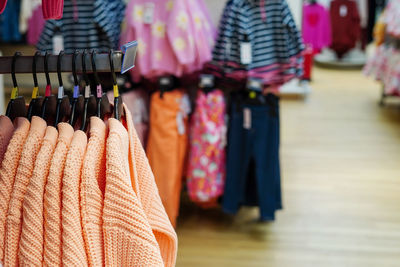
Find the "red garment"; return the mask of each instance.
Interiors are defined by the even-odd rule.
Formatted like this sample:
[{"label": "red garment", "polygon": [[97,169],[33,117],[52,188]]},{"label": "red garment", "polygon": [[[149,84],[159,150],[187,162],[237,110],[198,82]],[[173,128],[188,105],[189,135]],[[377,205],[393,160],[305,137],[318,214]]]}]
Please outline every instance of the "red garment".
[{"label": "red garment", "polygon": [[42,7],[43,15],[44,19],[48,20],[51,19],[60,19],[62,18],[63,12],[64,0],[42,0]]},{"label": "red garment", "polygon": [[318,53],[318,51],[316,51],[309,46],[307,46],[303,53],[304,60],[303,65],[304,72],[303,75],[303,80],[311,80],[311,78],[313,62],[314,55]]},{"label": "red garment", "polygon": [[360,19],[358,11],[356,2],[352,0],[333,0],[330,5],[330,13],[332,29],[332,43],[331,47],[336,53],[340,59],[345,53],[354,48],[360,36]]},{"label": "red garment", "polygon": [[7,2],[7,0],[0,0],[0,14],[3,12],[6,6]]}]

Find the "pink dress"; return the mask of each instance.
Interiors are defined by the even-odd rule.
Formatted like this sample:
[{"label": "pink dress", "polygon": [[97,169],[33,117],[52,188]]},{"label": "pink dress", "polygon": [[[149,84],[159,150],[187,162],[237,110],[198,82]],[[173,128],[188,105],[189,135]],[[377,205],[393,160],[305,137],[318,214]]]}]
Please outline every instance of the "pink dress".
[{"label": "pink dress", "polygon": [[317,4],[305,4],[303,7],[303,22],[302,31],[303,39],[305,44],[309,44],[313,49],[318,51],[325,47],[331,46],[332,39],[330,19],[329,13],[323,5]]},{"label": "pink dress", "polygon": [[196,102],[196,108],[192,117],[190,131],[190,148],[187,173],[187,185],[190,199],[202,206],[211,206],[216,204],[217,198],[223,194],[225,175],[226,156],[225,153],[226,135],[225,112],[226,109],[224,96],[222,91],[217,89],[207,94],[199,90]]},{"label": "pink dress", "polygon": [[211,59],[211,48],[215,34],[215,30],[205,9],[204,3],[195,3],[198,1],[172,0],[137,0],[129,2],[126,11],[126,26],[121,39],[122,43],[134,40],[138,40],[138,51],[135,69],[131,72],[135,82],[142,76],[149,78],[153,78],[162,75],[174,75],[179,77],[183,74],[192,72],[200,69],[205,62]]}]

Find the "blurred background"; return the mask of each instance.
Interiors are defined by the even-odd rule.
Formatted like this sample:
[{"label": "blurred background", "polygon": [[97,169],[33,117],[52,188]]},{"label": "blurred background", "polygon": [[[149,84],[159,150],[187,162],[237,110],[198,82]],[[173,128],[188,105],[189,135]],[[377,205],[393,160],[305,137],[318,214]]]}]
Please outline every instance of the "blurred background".
[{"label": "blurred background", "polygon": [[[132,112],[135,127],[145,148],[166,211],[177,232],[179,240],[177,266],[268,266],[279,267],[326,266],[399,267],[400,261],[400,0],[181,0],[63,0],[64,9],[53,14],[37,0],[8,0],[0,19],[0,54],[11,57],[17,51],[31,57],[37,50],[54,54],[96,49],[99,53],[120,49],[120,45],[134,40],[138,41],[138,50],[134,69],[117,77],[124,102]],[[13,86],[10,73],[0,74],[0,113],[4,113]],[[29,103],[33,86],[32,73],[16,74],[21,94]],[[113,100],[110,74],[99,74],[111,102]],[[72,96],[73,81],[71,73],[63,73],[66,94]],[[38,89],[44,91],[46,81],[40,72]],[[56,73],[50,73],[51,82],[57,83]]]}]

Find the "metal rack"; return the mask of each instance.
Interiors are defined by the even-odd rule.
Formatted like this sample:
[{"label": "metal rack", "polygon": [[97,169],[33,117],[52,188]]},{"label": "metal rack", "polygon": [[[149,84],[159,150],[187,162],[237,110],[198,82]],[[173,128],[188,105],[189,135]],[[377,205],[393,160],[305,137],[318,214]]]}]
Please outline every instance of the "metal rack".
[{"label": "metal rack", "polygon": [[[34,57],[32,56],[22,56],[17,56],[16,62],[15,73],[32,73],[32,64]],[[111,72],[110,66],[109,57],[108,53],[98,53],[96,56],[96,66],[97,72]],[[13,57],[11,56],[0,57],[0,74],[7,74],[11,73],[11,65]],[[61,72],[72,72],[72,62],[73,54],[65,54],[62,59]],[[113,54],[113,59],[115,70],[116,72],[120,72],[123,60],[124,54],[120,51],[115,51]],[[57,72],[57,61],[58,55],[50,55],[48,58],[48,72]],[[44,73],[44,54],[37,57],[36,65],[36,69],[37,73]],[[81,74],[82,71],[82,57],[78,56],[76,59],[76,71]],[[93,73],[90,56],[86,56],[86,73]],[[133,67],[134,62],[131,62]]]}]

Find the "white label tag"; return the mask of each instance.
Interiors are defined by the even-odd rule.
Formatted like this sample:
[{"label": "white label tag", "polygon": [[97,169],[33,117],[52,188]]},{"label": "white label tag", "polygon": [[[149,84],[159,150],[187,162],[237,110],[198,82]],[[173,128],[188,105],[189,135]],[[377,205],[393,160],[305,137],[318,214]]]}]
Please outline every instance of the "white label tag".
[{"label": "white label tag", "polygon": [[252,124],[251,119],[251,110],[248,108],[244,108],[243,111],[243,128],[246,129],[251,129],[252,125],[250,124]]},{"label": "white label tag", "polygon": [[53,54],[59,54],[60,52],[60,51],[64,50],[64,40],[62,35],[54,35],[52,39],[53,47]]},{"label": "white label tag", "polygon": [[183,112],[179,112],[176,117],[178,131],[179,135],[184,135],[185,133],[184,117],[182,113]]},{"label": "white label tag", "polygon": [[252,50],[251,43],[247,42],[243,42],[240,44],[240,48],[241,62],[243,64],[251,64],[252,62]]},{"label": "white label tag", "polygon": [[144,7],[143,20],[144,24],[152,24],[153,22],[154,16],[154,12],[155,4],[153,3],[146,3]]},{"label": "white label tag", "polygon": [[348,12],[347,6],[343,5],[341,5],[340,8],[339,12],[341,17],[346,17]]}]

